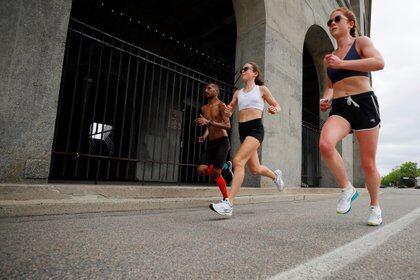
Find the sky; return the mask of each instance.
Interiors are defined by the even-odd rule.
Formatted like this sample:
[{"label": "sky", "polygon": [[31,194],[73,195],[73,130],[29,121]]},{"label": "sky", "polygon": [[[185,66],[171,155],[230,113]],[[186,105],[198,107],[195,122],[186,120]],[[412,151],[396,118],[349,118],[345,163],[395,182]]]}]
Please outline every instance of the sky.
[{"label": "sky", "polygon": [[416,0],[373,0],[371,24],[371,38],[375,46],[383,55],[385,62],[385,69],[372,73],[373,88],[379,100],[381,119],[381,129],[377,155],[377,165],[382,177],[386,175],[395,167],[409,161],[416,162],[420,169],[420,1]]}]

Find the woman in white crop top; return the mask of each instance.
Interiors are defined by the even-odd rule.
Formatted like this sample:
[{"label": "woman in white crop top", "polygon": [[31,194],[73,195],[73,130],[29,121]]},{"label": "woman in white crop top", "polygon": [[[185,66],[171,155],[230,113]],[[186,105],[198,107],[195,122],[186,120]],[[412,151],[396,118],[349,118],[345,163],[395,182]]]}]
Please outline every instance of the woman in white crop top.
[{"label": "woman in white crop top", "polygon": [[244,88],[236,91],[233,96],[232,100],[225,110],[225,115],[231,117],[234,110],[238,105],[239,111],[239,131],[241,143],[233,159],[234,171],[234,175],[232,182],[231,191],[227,199],[219,203],[212,203],[209,208],[222,215],[232,216],[233,201],[241,186],[245,175],[245,165],[247,164],[252,174],[264,176],[271,178],[280,191],[284,186],[281,172],[278,168],[274,172],[267,167],[260,164],[257,151],[263,140],[264,136],[264,128],[261,120],[264,109],[265,101],[268,105],[267,111],[271,114],[277,114],[281,109],[279,104],[272,95],[269,89],[265,86],[260,77],[260,70],[257,64],[250,62],[245,64],[241,70],[241,77],[244,84]]}]

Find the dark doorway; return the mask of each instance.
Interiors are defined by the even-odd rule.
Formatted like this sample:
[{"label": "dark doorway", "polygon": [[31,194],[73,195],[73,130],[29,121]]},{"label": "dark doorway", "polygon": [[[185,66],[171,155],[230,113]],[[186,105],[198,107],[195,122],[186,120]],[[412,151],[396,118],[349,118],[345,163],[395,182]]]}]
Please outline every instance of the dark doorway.
[{"label": "dark doorway", "polygon": [[304,45],[303,52],[303,77],[302,92],[303,96],[302,115],[302,186],[309,187],[318,187],[320,178],[320,159],[318,145],[319,145],[320,127],[319,104],[320,89],[318,81],[318,76],[313,59],[306,45]]},{"label": "dark doorway", "polygon": [[143,1],[118,1],[114,0],[94,1],[74,0],[67,38],[50,173],[50,180],[107,181],[128,181],[182,183],[205,183],[206,179],[196,177],[195,169],[203,147],[196,142],[197,137],[203,131],[195,126],[194,122],[204,101],[202,93],[205,83],[216,82],[221,88],[221,99],[228,103],[233,90],[236,29],[233,7],[230,1],[217,0]]}]

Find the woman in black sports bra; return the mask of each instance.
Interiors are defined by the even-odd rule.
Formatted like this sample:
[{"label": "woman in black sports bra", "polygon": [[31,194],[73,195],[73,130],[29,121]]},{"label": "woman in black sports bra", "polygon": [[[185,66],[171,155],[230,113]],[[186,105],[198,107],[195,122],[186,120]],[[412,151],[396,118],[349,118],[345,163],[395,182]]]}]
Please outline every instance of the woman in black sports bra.
[{"label": "woman in black sports bra", "polygon": [[323,158],[336,179],[342,191],[337,207],[337,213],[346,215],[351,209],[351,204],[358,196],[358,192],[349,180],[345,170],[343,159],[335,148],[336,144],[350,133],[354,133],[359,144],[361,165],[365,176],[365,180],[371,199],[371,211],[368,221],[368,225],[378,225],[382,223],[381,212],[378,200],[378,192],[381,179],[375,161],[380,123],[379,107],[376,96],[372,90],[370,80],[370,72],[384,69],[384,62],[380,53],[373,45],[370,39],[365,36],[357,37],[357,21],[353,12],[345,8],[339,8],[332,12],[327,23],[330,33],[337,42],[337,48],[333,53],[325,55],[324,64],[327,74],[326,88],[323,97],[320,101],[321,112],[330,109],[329,117],[322,129],[319,146]]}]

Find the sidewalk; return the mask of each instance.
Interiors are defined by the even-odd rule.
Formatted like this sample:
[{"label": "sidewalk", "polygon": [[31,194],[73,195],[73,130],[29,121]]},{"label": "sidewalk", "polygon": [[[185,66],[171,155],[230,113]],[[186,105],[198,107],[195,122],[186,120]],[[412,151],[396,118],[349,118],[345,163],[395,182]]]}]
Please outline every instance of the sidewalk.
[{"label": "sidewalk", "polygon": [[[162,186],[105,185],[48,184],[44,185],[14,184],[0,184],[0,217],[8,217],[42,215],[67,214],[124,211],[132,211],[162,209],[187,208],[207,206],[212,202],[220,200],[221,196],[217,187]],[[315,200],[333,197],[338,197],[339,188],[286,188],[284,192],[279,192],[274,188],[242,188],[240,194],[236,199],[235,204],[247,204],[290,201]],[[362,189],[361,194],[367,194],[366,190]]]}]

